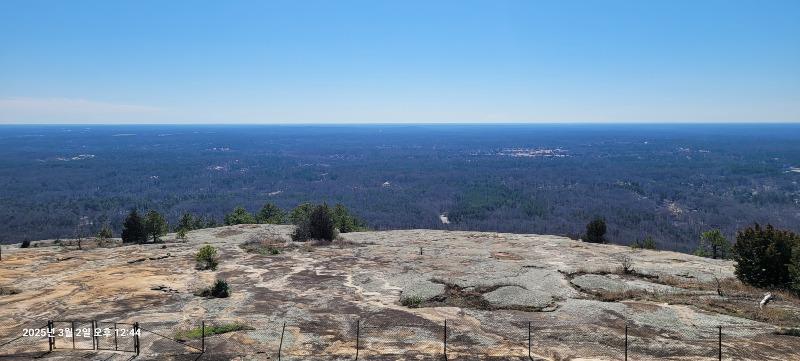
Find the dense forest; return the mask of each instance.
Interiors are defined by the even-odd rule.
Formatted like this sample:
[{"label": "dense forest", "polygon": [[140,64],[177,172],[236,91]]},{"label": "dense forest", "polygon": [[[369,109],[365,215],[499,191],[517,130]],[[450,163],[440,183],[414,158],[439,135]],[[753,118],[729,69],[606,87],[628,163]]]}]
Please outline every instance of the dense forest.
[{"label": "dense forest", "polygon": [[428,228],[555,234],[578,236],[590,220],[602,216],[608,225],[608,240],[627,245],[650,236],[660,248],[692,252],[703,232],[717,227],[730,239],[736,230],[758,221],[800,232],[800,125],[499,125],[239,126],[192,126],[0,126],[0,243],[94,233],[107,224],[118,237],[124,218],[132,208],[158,210],[173,226],[186,211],[222,222],[224,215],[239,205],[254,213],[268,201],[288,210],[303,202],[343,204],[373,229]]}]

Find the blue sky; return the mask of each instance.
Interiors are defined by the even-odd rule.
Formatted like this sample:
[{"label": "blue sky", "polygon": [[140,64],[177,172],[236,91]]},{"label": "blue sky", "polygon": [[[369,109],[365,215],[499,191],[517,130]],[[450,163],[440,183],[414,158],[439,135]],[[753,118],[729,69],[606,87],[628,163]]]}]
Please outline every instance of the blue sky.
[{"label": "blue sky", "polygon": [[611,122],[798,122],[800,115],[800,1],[671,0],[635,1],[429,1],[73,1],[5,0],[0,3],[0,123],[408,123]]}]

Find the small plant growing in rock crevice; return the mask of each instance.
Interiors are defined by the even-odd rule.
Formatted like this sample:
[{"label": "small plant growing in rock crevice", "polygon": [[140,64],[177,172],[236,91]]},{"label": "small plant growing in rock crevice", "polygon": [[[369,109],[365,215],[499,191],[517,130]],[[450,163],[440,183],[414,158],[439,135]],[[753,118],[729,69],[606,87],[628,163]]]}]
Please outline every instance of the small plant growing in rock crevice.
[{"label": "small plant growing in rock crevice", "polygon": [[196,259],[196,268],[200,270],[215,270],[218,265],[218,257],[216,248],[210,245],[205,245],[198,251],[195,257]]},{"label": "small plant growing in rock crevice", "polygon": [[401,304],[404,306],[411,308],[417,308],[423,303],[423,299],[421,297],[415,296],[411,296],[413,297],[405,297],[401,299]]},{"label": "small plant growing in rock crevice", "polygon": [[630,256],[624,255],[620,257],[619,258],[620,266],[620,270],[622,274],[627,274],[625,275],[633,274],[635,271],[633,265],[633,261]]},{"label": "small plant growing in rock crevice", "polygon": [[213,286],[199,290],[195,295],[203,297],[214,298],[225,298],[229,297],[230,293],[230,289],[229,285],[226,280],[221,279],[217,279]]}]

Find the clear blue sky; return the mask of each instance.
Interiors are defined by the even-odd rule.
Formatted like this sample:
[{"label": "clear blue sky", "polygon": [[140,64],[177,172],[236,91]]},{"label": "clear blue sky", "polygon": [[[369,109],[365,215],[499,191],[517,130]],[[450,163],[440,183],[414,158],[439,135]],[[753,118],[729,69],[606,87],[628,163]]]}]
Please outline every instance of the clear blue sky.
[{"label": "clear blue sky", "polygon": [[800,1],[673,0],[601,1],[435,1],[76,1],[2,0],[0,12],[0,123],[368,123],[407,122],[795,122],[800,121]]}]

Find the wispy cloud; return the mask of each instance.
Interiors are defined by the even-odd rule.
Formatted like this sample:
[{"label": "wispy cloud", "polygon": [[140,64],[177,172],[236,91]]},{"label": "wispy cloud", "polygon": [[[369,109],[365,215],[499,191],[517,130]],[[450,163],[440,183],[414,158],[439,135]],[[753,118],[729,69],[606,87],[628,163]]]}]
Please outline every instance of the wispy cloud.
[{"label": "wispy cloud", "polygon": [[141,114],[156,113],[163,110],[157,107],[96,101],[84,99],[64,98],[38,98],[12,97],[10,98],[0,98],[0,114],[31,115],[80,115],[84,116],[99,115],[128,114]]}]

